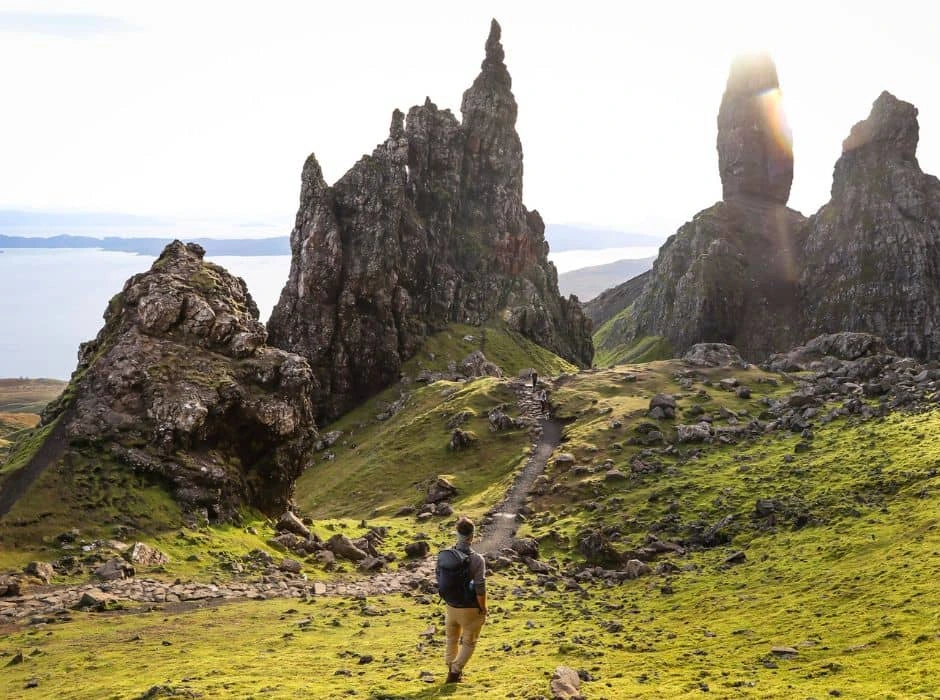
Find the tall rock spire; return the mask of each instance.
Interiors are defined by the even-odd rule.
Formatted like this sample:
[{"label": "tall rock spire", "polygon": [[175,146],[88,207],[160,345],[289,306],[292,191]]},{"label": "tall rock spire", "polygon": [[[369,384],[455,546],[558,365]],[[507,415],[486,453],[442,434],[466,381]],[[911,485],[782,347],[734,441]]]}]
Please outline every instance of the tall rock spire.
[{"label": "tall rock spire", "polygon": [[776,68],[772,59],[766,54],[738,56],[733,60],[718,116],[717,150],[724,200],[746,197],[777,204],[787,204],[793,176],[792,138],[784,116]]},{"label": "tall rock spire", "polygon": [[389,137],[330,188],[324,184],[314,158],[305,169],[300,206],[291,240],[293,258],[290,277],[268,325],[272,344],[308,357],[318,386],[316,415],[329,421],[400,378],[402,365],[419,351],[427,335],[454,322],[481,324],[500,317],[513,329],[578,365],[590,365],[593,355],[589,324],[576,301],[559,296],[555,267],[548,262],[543,223],[537,212],[526,210],[522,200],[522,146],[515,128],[517,108],[504,58],[499,23],[492,21],[480,73],[462,97],[462,123],[448,110],[441,110],[429,99],[409,110],[403,125],[401,112],[394,113]]},{"label": "tall rock spire", "polygon": [[470,225],[489,213],[506,212],[505,220],[492,222],[504,229],[509,220],[519,220],[522,210],[523,164],[522,145],[515,128],[518,107],[511,89],[512,81],[504,62],[504,50],[500,41],[501,27],[494,18],[485,47],[485,57],[481,65],[481,71],[470,88],[465,91],[461,104],[462,124],[466,137],[462,179],[463,191],[466,197],[476,201],[479,206],[476,210],[467,212]]}]

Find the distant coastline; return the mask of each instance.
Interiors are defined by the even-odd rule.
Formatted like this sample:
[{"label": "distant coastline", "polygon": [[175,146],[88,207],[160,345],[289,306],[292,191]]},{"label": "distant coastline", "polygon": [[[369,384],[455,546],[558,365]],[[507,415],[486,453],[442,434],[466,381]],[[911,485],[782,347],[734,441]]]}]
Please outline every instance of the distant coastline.
[{"label": "distant coastline", "polygon": [[[159,237],[136,238],[110,237],[99,238],[87,236],[59,235],[48,237],[35,237],[0,235],[0,253],[5,249],[97,249],[113,252],[121,252],[157,256],[172,239]],[[209,256],[257,256],[290,255],[289,236],[265,238],[244,239],[186,238],[187,242],[193,241],[203,246]]]}]

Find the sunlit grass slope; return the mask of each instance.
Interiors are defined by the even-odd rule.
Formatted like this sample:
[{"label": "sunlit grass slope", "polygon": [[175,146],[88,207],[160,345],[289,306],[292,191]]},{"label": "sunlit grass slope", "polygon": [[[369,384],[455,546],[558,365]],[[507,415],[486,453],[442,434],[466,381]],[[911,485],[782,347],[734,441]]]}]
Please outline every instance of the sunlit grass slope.
[{"label": "sunlit grass slope", "polygon": [[[441,381],[428,385],[411,382],[387,390],[327,427],[323,431],[340,430],[343,434],[339,442],[319,456],[297,483],[296,499],[302,511],[313,517],[388,517],[402,507],[421,504],[431,482],[441,475],[450,478],[459,491],[455,506],[466,512],[478,514],[501,499],[532,443],[527,430],[490,431],[487,413],[498,405],[511,416],[518,416],[517,399],[505,379],[485,378],[466,383]],[[509,378],[523,369],[533,368],[544,376],[576,371],[576,367],[504,327],[488,327],[482,344],[485,357],[500,366]],[[481,347],[481,328],[468,326],[455,326],[430,338],[423,352],[408,362],[402,374],[414,378],[422,369],[440,371]],[[448,444],[455,425],[477,436],[472,448],[462,451],[449,450]],[[403,404],[397,413],[382,421],[377,417],[398,400]]]}]

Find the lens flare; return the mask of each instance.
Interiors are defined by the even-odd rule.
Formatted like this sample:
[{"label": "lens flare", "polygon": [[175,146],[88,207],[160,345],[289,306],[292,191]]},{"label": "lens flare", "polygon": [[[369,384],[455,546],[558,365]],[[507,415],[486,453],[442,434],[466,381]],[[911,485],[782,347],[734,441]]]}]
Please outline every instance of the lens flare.
[{"label": "lens flare", "polygon": [[777,86],[760,92],[757,97],[765,131],[770,136],[782,155],[792,158],[792,134],[783,109],[781,90]]}]

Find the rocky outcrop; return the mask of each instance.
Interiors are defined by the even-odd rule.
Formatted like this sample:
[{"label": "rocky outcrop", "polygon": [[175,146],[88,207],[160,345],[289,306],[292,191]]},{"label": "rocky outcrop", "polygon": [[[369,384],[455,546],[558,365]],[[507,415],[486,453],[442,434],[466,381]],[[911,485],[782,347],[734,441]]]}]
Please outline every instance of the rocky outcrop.
[{"label": "rocky outcrop", "polygon": [[309,358],[317,387],[316,415],[332,419],[398,378],[402,364],[417,352],[427,335],[454,322],[477,324],[499,317],[527,337],[578,364],[589,365],[593,354],[589,324],[575,299],[559,296],[555,267],[548,262],[542,217],[526,209],[522,200],[522,148],[515,126],[517,108],[505,62],[498,23],[493,22],[479,76],[462,97],[462,120],[428,100],[404,113],[394,111],[388,139],[329,188],[313,154],[303,169],[300,206],[291,238],[293,260],[289,280],[267,326],[273,344]]},{"label": "rocky outcrop", "polygon": [[717,145],[724,200],[697,214],[663,245],[646,282],[634,300],[631,312],[617,319],[599,347],[612,349],[621,344],[631,344],[647,337],[663,337],[676,357],[700,341],[734,344],[746,358],[763,358],[778,348],[794,345],[798,320],[798,256],[805,219],[801,214],[785,207],[792,179],[793,159],[781,106],[776,71],[768,56],[737,58],[732,66],[718,117]]},{"label": "rocky outcrop", "polygon": [[805,245],[801,285],[806,315],[804,336],[842,331],[868,332],[882,337],[889,346],[903,355],[925,358],[940,357],[940,180],[921,171],[916,156],[918,136],[917,108],[884,91],[874,103],[869,118],[855,125],[843,144],[843,152],[834,169],[831,200],[810,220]]},{"label": "rocky outcrop", "polygon": [[[852,128],[834,171],[831,201],[809,220],[784,206],[792,179],[793,161],[780,104],[776,72],[769,57],[734,62],[718,118],[718,152],[724,200],[698,214],[665,243],[640,293],[630,301],[633,305],[598,336],[598,348],[608,351],[644,342],[649,337],[664,338],[675,357],[697,342],[734,344],[746,360],[756,361],[815,336],[849,331],[879,335],[895,352],[923,359],[940,357],[940,180],[921,171],[916,158],[918,132],[917,109],[885,92],[875,101],[870,117]],[[603,316],[615,317],[620,311],[608,302]],[[601,296],[614,299],[623,292],[623,285]]]},{"label": "rocky outcrop", "polygon": [[185,510],[214,520],[235,518],[239,507],[249,505],[273,515],[283,512],[317,435],[313,419],[310,366],[303,357],[265,346],[266,333],[243,280],[204,260],[201,246],[176,241],[168,245],[149,271],[132,277],[106,308],[104,326],[95,339],[80,346],[78,367],[63,398],[50,405],[43,417],[45,423],[62,417],[70,450],[89,450],[166,485]]}]

